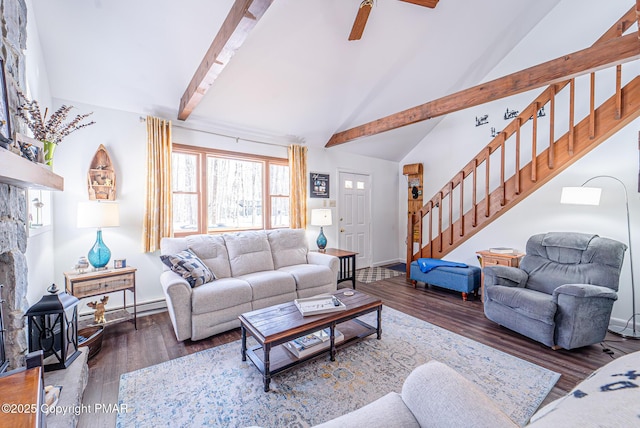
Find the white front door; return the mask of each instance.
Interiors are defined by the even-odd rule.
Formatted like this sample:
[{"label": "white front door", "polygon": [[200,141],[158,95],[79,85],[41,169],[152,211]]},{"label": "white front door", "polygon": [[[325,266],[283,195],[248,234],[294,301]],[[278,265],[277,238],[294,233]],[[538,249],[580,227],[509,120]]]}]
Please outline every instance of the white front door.
[{"label": "white front door", "polygon": [[370,176],[363,174],[339,172],[339,195],[338,216],[339,238],[339,248],[357,252],[356,265],[358,269],[371,266],[372,262],[371,246],[370,207]]}]

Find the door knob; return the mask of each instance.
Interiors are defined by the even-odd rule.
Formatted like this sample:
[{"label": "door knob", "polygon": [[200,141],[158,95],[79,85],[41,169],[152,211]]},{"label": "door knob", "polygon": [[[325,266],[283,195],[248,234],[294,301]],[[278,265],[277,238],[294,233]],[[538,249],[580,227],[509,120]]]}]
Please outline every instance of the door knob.
[{"label": "door knob", "polygon": [[341,227],[340,232],[344,232],[345,230],[346,229],[342,228]]}]

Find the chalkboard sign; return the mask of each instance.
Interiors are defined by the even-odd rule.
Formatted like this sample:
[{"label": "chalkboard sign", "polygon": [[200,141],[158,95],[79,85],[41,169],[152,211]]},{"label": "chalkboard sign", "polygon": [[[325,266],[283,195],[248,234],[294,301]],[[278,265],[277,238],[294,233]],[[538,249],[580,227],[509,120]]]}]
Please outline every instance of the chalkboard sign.
[{"label": "chalkboard sign", "polygon": [[329,174],[310,173],[310,198],[329,198],[330,192],[330,178]]}]

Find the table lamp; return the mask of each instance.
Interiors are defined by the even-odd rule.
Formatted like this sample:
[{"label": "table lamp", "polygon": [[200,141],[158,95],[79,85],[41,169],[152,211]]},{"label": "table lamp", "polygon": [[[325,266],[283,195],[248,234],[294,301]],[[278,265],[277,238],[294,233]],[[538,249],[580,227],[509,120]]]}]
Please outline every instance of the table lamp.
[{"label": "table lamp", "polygon": [[332,218],[331,209],[312,209],[311,216],[311,226],[320,226],[320,233],[316,241],[319,250],[324,251],[327,244],[327,240],[323,232],[323,226],[332,226]]},{"label": "table lamp", "polygon": [[97,237],[93,247],[89,250],[87,258],[92,266],[97,269],[105,267],[109,261],[112,253],[102,240],[102,227],[115,227],[119,226],[119,207],[118,203],[98,201],[96,202],[80,202],[78,205],[77,228],[92,227],[97,228]]}]

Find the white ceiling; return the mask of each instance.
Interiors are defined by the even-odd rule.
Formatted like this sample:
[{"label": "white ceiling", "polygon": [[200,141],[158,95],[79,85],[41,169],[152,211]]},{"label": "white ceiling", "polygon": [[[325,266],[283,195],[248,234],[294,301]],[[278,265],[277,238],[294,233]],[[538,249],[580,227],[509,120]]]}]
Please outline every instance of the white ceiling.
[{"label": "white ceiling", "polygon": [[[395,0],[376,0],[362,39],[358,41],[347,40],[360,0],[274,0],[271,6],[184,125],[265,141],[302,142],[311,147],[323,147],[334,133],[426,102],[477,84],[560,0],[517,1],[509,0],[442,0],[434,10]],[[56,98],[138,113],[158,115],[176,121],[179,101],[200,62],[232,5],[232,0],[32,0],[52,94]],[[399,162],[438,122],[430,120],[332,148]]]}]

